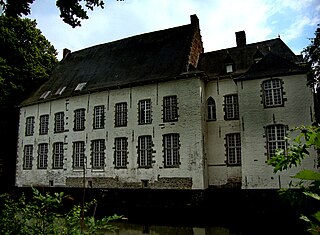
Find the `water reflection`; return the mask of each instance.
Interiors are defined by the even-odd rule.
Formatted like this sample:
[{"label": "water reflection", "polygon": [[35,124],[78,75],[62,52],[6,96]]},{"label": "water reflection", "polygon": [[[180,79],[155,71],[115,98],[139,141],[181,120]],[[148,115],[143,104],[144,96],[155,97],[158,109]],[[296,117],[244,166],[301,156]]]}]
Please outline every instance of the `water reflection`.
[{"label": "water reflection", "polygon": [[143,235],[147,234],[154,235],[239,235],[242,233],[232,231],[228,228],[220,227],[209,227],[205,228],[195,227],[178,227],[172,226],[150,225],[144,225],[125,223],[117,223],[118,230],[114,233],[109,231],[104,234],[107,235]]}]

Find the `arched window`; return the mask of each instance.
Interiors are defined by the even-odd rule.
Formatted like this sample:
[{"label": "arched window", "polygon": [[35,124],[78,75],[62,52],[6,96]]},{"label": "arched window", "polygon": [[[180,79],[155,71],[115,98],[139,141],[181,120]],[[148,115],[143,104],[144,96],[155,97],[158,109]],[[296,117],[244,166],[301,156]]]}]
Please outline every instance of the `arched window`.
[{"label": "arched window", "polygon": [[212,121],[212,120],[216,120],[216,107],[214,99],[211,97],[210,96],[207,100],[207,120]]}]

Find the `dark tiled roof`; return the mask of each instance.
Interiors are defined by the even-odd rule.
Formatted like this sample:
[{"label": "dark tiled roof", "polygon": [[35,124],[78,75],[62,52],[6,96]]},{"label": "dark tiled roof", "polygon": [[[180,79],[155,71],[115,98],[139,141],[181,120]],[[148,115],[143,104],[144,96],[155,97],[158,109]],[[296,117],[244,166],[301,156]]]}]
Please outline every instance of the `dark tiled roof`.
[{"label": "dark tiled roof", "polygon": [[[79,83],[87,82],[80,94],[105,89],[111,89],[118,87],[131,86],[137,84],[144,84],[169,79],[177,76],[187,71],[190,61],[191,47],[195,36],[199,31],[199,27],[197,19],[194,14],[191,18],[191,24],[135,36],[112,42],[95,46],[71,53],[59,63],[53,71],[52,75],[48,81],[30,97],[21,104],[22,106],[59,98],[72,96],[76,94],[74,90]],[[52,91],[44,100],[40,100],[41,95],[47,91]],[[62,87],[66,87],[61,95],[55,95],[56,91]]]},{"label": "dark tiled roof", "polygon": [[[281,73],[281,74],[297,72],[301,71],[299,67],[295,64],[297,61],[297,57],[286,45],[280,38],[273,39],[264,41],[245,45],[245,46],[236,47],[210,52],[205,53],[201,55],[199,63],[199,69],[205,71],[211,79],[218,77],[228,76],[232,75],[233,79],[241,76],[242,79],[251,79],[255,76],[268,76]],[[234,72],[229,74],[226,73],[225,66],[228,63],[233,63],[234,67]]]}]

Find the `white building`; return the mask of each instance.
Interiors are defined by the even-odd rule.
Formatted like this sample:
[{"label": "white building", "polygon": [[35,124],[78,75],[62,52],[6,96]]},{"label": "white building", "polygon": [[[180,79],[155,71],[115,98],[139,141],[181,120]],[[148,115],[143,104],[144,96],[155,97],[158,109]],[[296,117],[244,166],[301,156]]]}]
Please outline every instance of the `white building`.
[{"label": "white building", "polygon": [[31,96],[21,104],[17,157],[16,186],[82,187],[84,181],[86,187],[99,188],[203,189],[214,187],[238,187],[251,189],[287,187],[292,175],[300,168],[317,169],[316,157],[305,159],[301,167],[277,174],[273,174],[273,168],[265,163],[276,148],[286,148],[288,144],[284,137],[289,129],[301,125],[310,125],[313,121],[313,94],[307,86],[306,73],[300,67],[296,56],[279,38],[247,45],[244,31],[236,33],[237,47],[207,53],[203,53],[198,17],[191,15],[191,24],[136,36],[72,52],[65,50],[65,56],[55,69],[50,79]]}]

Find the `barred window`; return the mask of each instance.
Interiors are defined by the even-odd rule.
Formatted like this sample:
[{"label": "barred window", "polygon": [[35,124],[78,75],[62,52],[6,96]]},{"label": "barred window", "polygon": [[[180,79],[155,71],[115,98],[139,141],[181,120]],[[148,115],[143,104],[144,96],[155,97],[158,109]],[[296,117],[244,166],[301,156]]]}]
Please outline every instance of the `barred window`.
[{"label": "barred window", "polygon": [[169,96],[163,98],[163,120],[164,122],[173,121],[177,121],[178,119],[178,113],[177,100],[177,96]]},{"label": "barred window", "polygon": [[59,113],[55,113],[55,121],[54,132],[56,133],[63,132],[64,130],[64,112],[57,112]]},{"label": "barred window", "polygon": [[225,105],[225,119],[228,120],[232,120],[239,119],[239,113],[238,96],[236,95],[227,95],[224,97]]},{"label": "barred window", "polygon": [[40,123],[39,134],[42,135],[48,134],[49,119],[49,115],[41,115],[40,118]]},{"label": "barred window", "polygon": [[128,145],[127,138],[123,137],[121,138],[115,138],[115,167],[119,168],[123,168],[127,166],[128,149]]},{"label": "barred window", "polygon": [[95,129],[99,129],[104,128],[105,122],[105,110],[103,105],[99,106],[95,106],[94,108],[94,112],[93,127]]},{"label": "barred window", "polygon": [[227,160],[227,164],[230,165],[241,165],[241,143],[240,134],[238,133],[234,133],[232,134],[227,134],[226,137],[226,144]]},{"label": "barred window", "polygon": [[215,100],[211,97],[210,96],[207,100],[207,119],[208,121],[215,120],[216,120],[216,107]]},{"label": "barred window", "polygon": [[85,155],[84,151],[85,151],[84,147],[85,145],[84,141],[80,141],[78,142],[74,142],[73,145],[73,168],[76,169],[80,169],[84,168],[84,161]]},{"label": "barred window", "polygon": [[62,142],[58,142],[53,144],[53,168],[56,169],[62,169],[63,167],[63,163],[64,153],[63,144]]},{"label": "barred window", "polygon": [[32,169],[33,163],[32,165],[33,157],[33,145],[25,145],[24,148],[24,154],[23,165],[23,169],[27,170]]},{"label": "barred window", "polygon": [[179,134],[165,134],[167,135],[163,135],[164,156],[164,158],[165,167],[178,167],[180,163],[179,148],[180,148],[179,139]]},{"label": "barred window", "polygon": [[151,136],[140,136],[138,139],[138,163],[139,167],[151,167],[152,159],[152,140]]},{"label": "barred window", "polygon": [[275,125],[271,125],[266,127],[267,148],[267,156],[269,160],[275,153],[275,150],[280,149],[286,150],[287,146],[286,140],[285,139],[286,133],[286,129],[285,125],[282,125],[279,124]]},{"label": "barred window", "polygon": [[105,163],[105,141],[102,139],[98,139],[100,140],[93,140],[92,143],[92,167],[95,169],[101,169],[105,166],[104,161]]},{"label": "barred window", "polygon": [[43,143],[38,145],[38,169],[45,169],[47,168],[48,156],[48,145],[47,143]]},{"label": "barred window", "polygon": [[262,84],[263,92],[263,98],[264,106],[267,107],[271,107],[282,106],[283,104],[283,94],[282,81],[279,79],[271,79],[266,81],[265,80]]},{"label": "barred window", "polygon": [[115,106],[115,125],[116,127],[127,126],[127,111],[128,113],[127,107],[127,103],[123,102],[124,103],[117,103]]},{"label": "barred window", "polygon": [[74,111],[74,130],[76,131],[80,131],[85,129],[85,109],[78,109]]},{"label": "barred window", "polygon": [[139,124],[150,124],[152,122],[151,117],[151,100],[149,99],[145,100],[143,100],[139,101],[138,107],[139,111]]},{"label": "barred window", "polygon": [[34,132],[34,118],[33,116],[31,117],[27,117],[26,120],[26,124],[25,135],[28,136],[32,136]]}]

